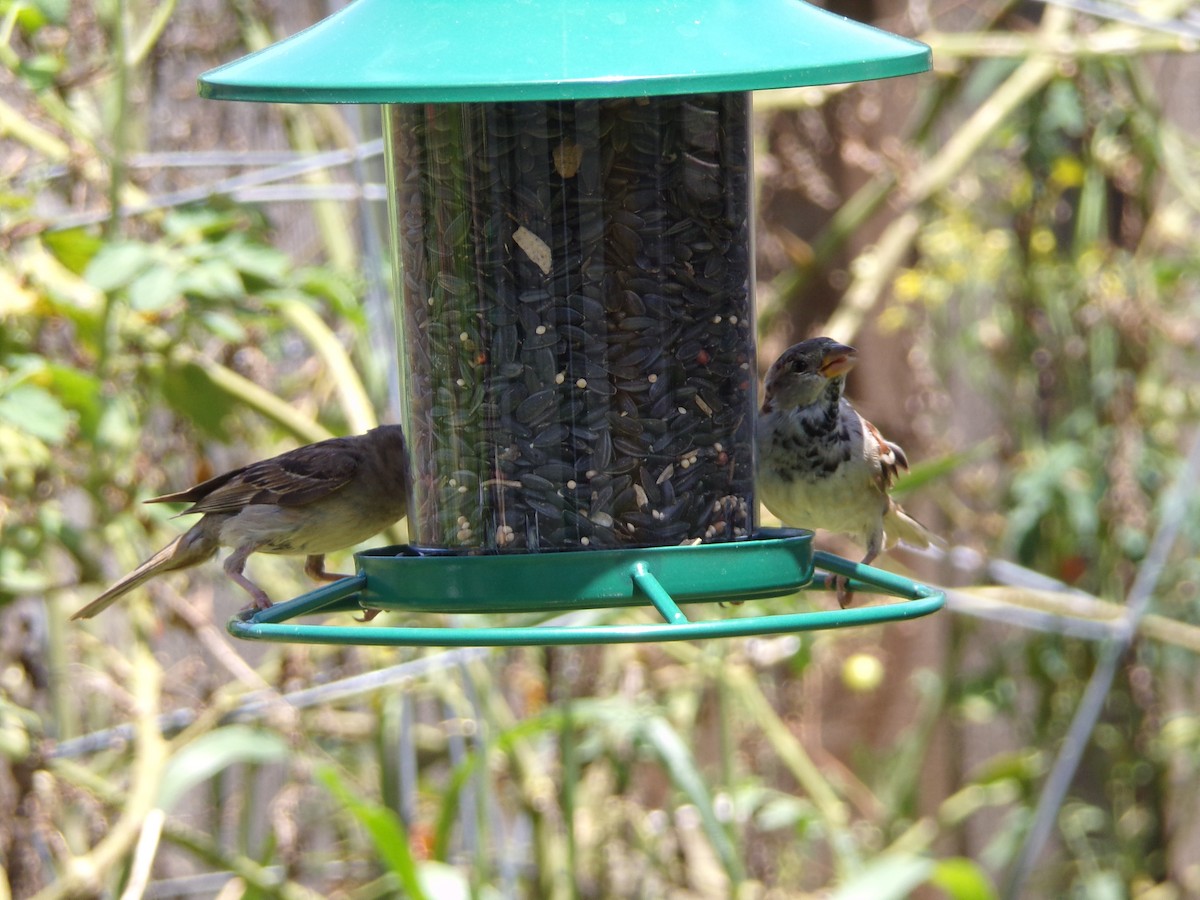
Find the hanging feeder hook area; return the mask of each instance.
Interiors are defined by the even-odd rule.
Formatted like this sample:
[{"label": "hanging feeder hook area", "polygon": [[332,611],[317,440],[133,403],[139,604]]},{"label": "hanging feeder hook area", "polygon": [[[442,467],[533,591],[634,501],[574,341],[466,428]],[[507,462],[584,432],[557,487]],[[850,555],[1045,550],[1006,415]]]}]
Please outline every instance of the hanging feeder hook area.
[{"label": "hanging feeder hook area", "polygon": [[[736,542],[627,550],[468,556],[427,553],[404,544],[355,554],[357,573],[296,598],[228,621],[228,632],[241,639],[305,643],[443,647],[592,644],[685,640],[777,634],[884,623],[921,617],[943,608],[944,592],[887,571],[849,561],[811,548],[812,533],[804,529],[761,529],[752,539]],[[558,613],[570,610],[652,605],[665,621],[649,624],[465,627],[307,624],[291,621],[300,616],[369,609],[447,614],[547,611]],[[898,602],[842,609],[690,621],[679,603],[733,602],[792,594],[800,590],[829,588],[833,576],[848,577],[850,590],[898,597]]]}]

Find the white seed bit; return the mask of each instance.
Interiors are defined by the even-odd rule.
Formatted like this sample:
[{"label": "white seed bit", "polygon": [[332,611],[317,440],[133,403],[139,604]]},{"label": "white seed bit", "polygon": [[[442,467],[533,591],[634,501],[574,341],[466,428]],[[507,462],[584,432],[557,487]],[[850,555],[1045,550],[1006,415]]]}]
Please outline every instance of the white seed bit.
[{"label": "white seed bit", "polygon": [[724,448],[721,442],[718,441],[713,443],[713,449],[718,453],[723,452]]},{"label": "white seed bit", "polygon": [[544,335],[548,328],[544,325],[538,325],[535,329],[535,334],[540,335]]},{"label": "white seed bit", "polygon": [[686,408],[682,406],[681,406],[677,408],[677,409],[680,414],[686,414],[687,412]]},{"label": "white seed bit", "polygon": [[586,546],[590,544],[590,539],[586,536],[582,536],[580,539],[580,545]]},{"label": "white seed bit", "polygon": [[649,503],[649,499],[643,487],[638,484],[634,484],[633,487],[636,501],[638,509],[644,509]]},{"label": "white seed bit", "polygon": [[657,374],[651,373],[648,377],[648,382],[652,384],[656,383],[658,379]]},{"label": "white seed bit", "polygon": [[577,482],[573,479],[569,479],[566,483],[566,487],[570,490],[575,490],[577,487]]},{"label": "white seed bit", "polygon": [[587,385],[586,379],[581,377],[576,382],[576,387],[580,389],[586,389]]},{"label": "white seed bit", "polygon": [[469,332],[465,331],[460,332],[459,339],[462,342],[467,342],[470,338]]},{"label": "white seed bit", "polygon": [[465,494],[469,491],[466,485],[460,485],[457,489],[459,494]]},{"label": "white seed bit", "polygon": [[712,321],[713,324],[718,324],[722,321],[722,317],[718,314],[713,316]]},{"label": "white seed bit", "polygon": [[565,381],[565,372],[560,372],[555,375],[555,384],[563,384]]},{"label": "white seed bit", "polygon": [[729,320],[730,324],[735,325],[739,322],[737,315],[730,315]]},{"label": "white seed bit", "polygon": [[465,388],[466,384],[465,379],[459,377],[456,381],[456,385],[461,388]]},{"label": "white seed bit", "polygon": [[552,267],[552,257],[550,247],[546,242],[524,226],[519,226],[513,234],[513,240],[525,253],[530,260],[545,274],[549,274]]}]

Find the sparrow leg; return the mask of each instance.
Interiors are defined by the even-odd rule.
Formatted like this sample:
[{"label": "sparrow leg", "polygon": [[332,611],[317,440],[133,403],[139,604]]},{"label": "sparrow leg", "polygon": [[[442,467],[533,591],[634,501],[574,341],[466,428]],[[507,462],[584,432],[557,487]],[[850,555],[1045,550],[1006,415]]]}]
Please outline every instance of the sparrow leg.
[{"label": "sparrow leg", "polygon": [[[351,576],[325,572],[324,565],[324,554],[319,555],[310,555],[306,558],[305,571],[313,580],[332,582]],[[383,611],[380,609],[364,609],[362,617],[356,620],[364,623],[369,622]]]},{"label": "sparrow leg", "polygon": [[243,574],[243,569],[248,556],[257,549],[256,545],[246,544],[235,549],[233,553],[227,558],[224,564],[224,569],[227,575],[252,596],[253,600],[252,608],[262,610],[272,606],[272,602],[264,591]]},{"label": "sparrow leg", "polygon": [[847,608],[851,601],[852,594],[848,587],[848,577],[837,575],[833,577],[832,582],[835,589],[839,607],[843,609]]},{"label": "sparrow leg", "polygon": [[[880,554],[883,543],[883,531],[878,529],[869,537],[866,555],[859,562],[863,565],[868,565]],[[851,601],[851,592],[848,587],[848,579],[843,576],[835,576],[833,581],[837,594],[837,598],[841,608],[846,608]]]},{"label": "sparrow leg", "polygon": [[307,575],[315,581],[332,582],[351,576],[335,573],[327,573],[324,568],[325,558],[324,554],[307,556],[304,570]]}]

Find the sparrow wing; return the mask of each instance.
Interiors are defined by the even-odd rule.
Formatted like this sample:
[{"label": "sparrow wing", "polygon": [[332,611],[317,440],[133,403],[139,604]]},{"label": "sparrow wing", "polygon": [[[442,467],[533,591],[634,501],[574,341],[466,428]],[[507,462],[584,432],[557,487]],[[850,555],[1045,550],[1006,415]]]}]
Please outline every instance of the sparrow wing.
[{"label": "sparrow wing", "polygon": [[907,471],[909,467],[908,459],[899,444],[886,440],[878,428],[860,415],[865,439],[874,443],[876,447],[880,464],[879,481],[881,489],[886,493],[891,489],[898,477],[901,470]]},{"label": "sparrow wing", "polygon": [[361,467],[362,456],[353,439],[336,438],[297,448],[267,460],[257,462],[215,477],[184,491],[161,496],[146,502],[189,502],[193,504],[184,514],[201,513],[233,513],[253,504],[270,504],[288,507],[303,506],[319,500],[344,487]]}]

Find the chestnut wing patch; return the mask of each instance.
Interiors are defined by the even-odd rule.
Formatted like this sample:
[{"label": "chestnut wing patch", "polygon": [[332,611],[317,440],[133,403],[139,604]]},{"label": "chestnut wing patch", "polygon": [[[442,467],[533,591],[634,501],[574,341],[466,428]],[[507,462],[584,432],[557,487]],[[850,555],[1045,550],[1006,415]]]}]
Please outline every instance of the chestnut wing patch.
[{"label": "chestnut wing patch", "polygon": [[885,492],[891,489],[898,477],[901,470],[908,470],[909,464],[905,453],[898,444],[886,440],[876,426],[860,416],[865,433],[876,442],[879,449],[879,458],[881,466],[880,477],[881,487]]}]

